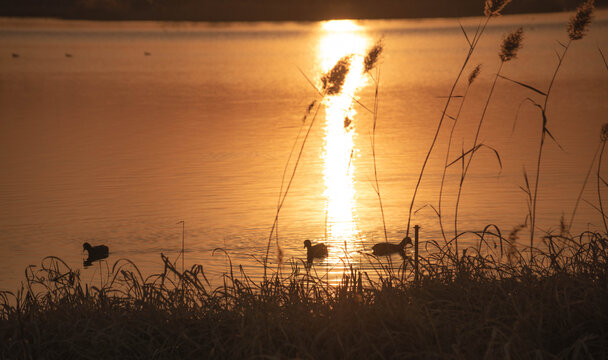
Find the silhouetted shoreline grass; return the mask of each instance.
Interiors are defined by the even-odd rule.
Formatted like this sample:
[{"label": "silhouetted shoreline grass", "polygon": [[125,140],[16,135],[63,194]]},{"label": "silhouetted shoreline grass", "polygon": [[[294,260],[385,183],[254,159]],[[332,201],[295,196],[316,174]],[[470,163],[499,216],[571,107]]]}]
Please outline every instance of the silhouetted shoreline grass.
[{"label": "silhouetted shoreline grass", "polygon": [[457,261],[454,255],[440,247],[421,259],[420,283],[415,282],[410,264],[405,262],[398,273],[379,269],[377,274],[362,273],[351,267],[338,285],[331,285],[295,263],[290,274],[271,274],[268,281],[254,282],[239,267],[224,275],[224,284],[218,287],[210,286],[199,264],[181,273],[165,256],[163,273],[144,279],[134,264],[122,259],[115,263],[108,279],[100,288],[82,284],[78,273],[57,258],[46,258],[38,271],[29,267],[23,288],[17,293],[2,292],[0,319],[1,358],[351,358],[460,358],[467,359],[490,358],[606,358],[608,354],[608,238],[596,233],[586,232],[573,238],[564,234],[546,237],[546,249],[536,249],[533,260],[509,246],[512,240],[488,232],[480,234],[480,243]]}]

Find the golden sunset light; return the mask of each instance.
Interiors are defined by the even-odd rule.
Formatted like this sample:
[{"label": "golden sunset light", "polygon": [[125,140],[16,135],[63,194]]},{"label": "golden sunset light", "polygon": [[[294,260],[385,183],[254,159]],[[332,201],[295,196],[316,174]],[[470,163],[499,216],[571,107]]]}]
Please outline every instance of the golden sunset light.
[{"label": "golden sunset light", "polygon": [[[369,45],[370,41],[365,35],[362,28],[351,21],[343,20],[326,22],[322,24],[323,34],[320,40],[319,57],[323,72],[329,71],[338,60],[345,56],[352,55],[349,72],[344,82],[341,93],[334,96],[328,96],[325,100],[325,123],[324,150],[323,154],[324,166],[323,172],[324,176],[327,219],[327,228],[329,239],[336,249],[344,246],[345,242],[351,246],[350,251],[359,250],[360,244],[353,241],[359,236],[356,222],[355,203],[354,176],[356,169],[355,158],[358,150],[354,146],[354,138],[357,134],[356,112],[354,99],[358,96],[356,92],[366,85],[366,79],[363,73],[363,57]],[[337,255],[344,256],[338,252],[334,254],[333,263],[338,261]]]},{"label": "golden sunset light", "polygon": [[373,0],[5,0],[0,7],[0,342],[0,359],[582,359],[608,359],[608,27],[608,0]]}]

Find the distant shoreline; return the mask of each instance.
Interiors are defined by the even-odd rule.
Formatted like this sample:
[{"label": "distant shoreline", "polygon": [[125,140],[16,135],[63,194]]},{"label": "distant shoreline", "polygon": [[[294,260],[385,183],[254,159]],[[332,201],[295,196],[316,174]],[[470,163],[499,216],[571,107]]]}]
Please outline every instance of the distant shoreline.
[{"label": "distant shoreline", "polygon": [[[0,9],[0,17],[35,18],[52,18],[68,20],[115,21],[174,21],[197,22],[262,22],[266,21],[299,22],[321,21],[335,19],[377,20],[466,17],[483,15],[484,0],[464,0],[456,2],[444,0],[428,0],[424,2],[397,0],[378,0],[373,3],[361,0],[321,0],[295,1],[259,0],[255,2],[240,0],[215,1],[207,0],[196,1],[185,0],[176,5],[172,2],[160,1],[143,2],[134,0],[126,0],[119,3],[107,0],[101,0],[85,2],[73,0],[52,0],[41,3],[35,0],[16,0],[11,4],[3,5]],[[540,0],[536,1],[514,0],[504,9],[503,14],[543,13],[573,11],[581,1],[577,0]],[[608,0],[596,0],[596,7],[601,8],[608,7]]]}]

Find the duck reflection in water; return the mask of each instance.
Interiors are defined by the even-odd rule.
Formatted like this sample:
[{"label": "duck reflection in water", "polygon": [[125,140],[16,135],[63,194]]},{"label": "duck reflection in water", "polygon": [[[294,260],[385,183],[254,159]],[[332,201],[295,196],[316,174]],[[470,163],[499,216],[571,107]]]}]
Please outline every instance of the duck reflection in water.
[{"label": "duck reflection in water", "polygon": [[85,249],[88,253],[88,257],[83,263],[85,267],[91,266],[94,261],[105,259],[109,257],[109,251],[108,247],[104,245],[92,246],[86,241],[83,245],[83,252]]}]

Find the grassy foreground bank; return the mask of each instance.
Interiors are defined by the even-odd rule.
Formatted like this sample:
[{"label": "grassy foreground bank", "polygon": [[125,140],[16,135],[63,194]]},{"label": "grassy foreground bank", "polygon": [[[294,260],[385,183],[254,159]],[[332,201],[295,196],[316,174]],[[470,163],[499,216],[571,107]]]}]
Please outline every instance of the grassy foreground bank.
[{"label": "grassy foreground bank", "polygon": [[406,261],[396,272],[381,266],[380,259],[369,258],[378,270],[375,274],[362,273],[354,269],[344,275],[340,285],[330,285],[295,263],[291,274],[274,274],[265,282],[255,283],[236,268],[224,277],[225,285],[210,287],[200,265],[180,273],[166,257],[163,273],[143,279],[133,263],[120,259],[112,268],[109,279],[99,287],[84,286],[78,275],[57,258],[46,258],[39,269],[27,268],[25,286],[17,293],[3,292],[0,319],[0,358],[307,358],[347,358],[352,359],[433,358],[475,359],[488,358],[533,359],[540,358],[608,358],[608,239],[596,233],[584,233],[576,237],[554,236],[545,238],[545,250],[536,249],[532,261],[512,246],[514,240],[487,232],[480,234],[479,246],[467,249],[465,256],[457,259],[448,247],[439,247],[427,257],[420,257],[419,281],[415,281],[411,261]]}]

